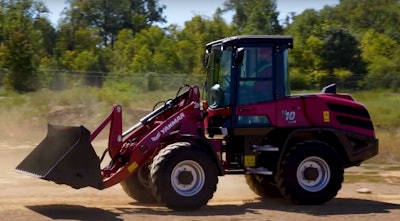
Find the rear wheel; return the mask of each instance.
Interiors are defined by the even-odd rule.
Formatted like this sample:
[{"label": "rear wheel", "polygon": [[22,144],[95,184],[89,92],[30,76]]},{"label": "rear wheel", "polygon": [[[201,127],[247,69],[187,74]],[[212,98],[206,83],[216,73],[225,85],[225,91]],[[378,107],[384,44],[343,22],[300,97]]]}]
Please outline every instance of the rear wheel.
[{"label": "rear wheel", "polygon": [[[275,198],[282,197],[280,191],[276,185],[275,178],[274,180],[274,175],[247,174],[245,174],[245,179],[247,184],[252,191],[258,195],[264,198]],[[275,174],[276,168],[276,159],[278,159],[278,152],[270,152],[266,153],[264,152],[256,156],[256,167],[262,167],[266,168],[271,171]]]},{"label": "rear wheel", "polygon": [[283,196],[296,204],[321,204],[327,202],[337,195],[337,192],[341,189],[341,185],[343,181],[343,175],[344,171],[340,157],[334,149],[326,144],[316,141],[307,141],[298,144],[291,149],[285,156],[282,161],[278,177],[278,186]]},{"label": "rear wheel", "polygon": [[197,147],[185,142],[178,142],[170,145],[160,151],[154,159],[150,172],[152,183],[152,190],[158,201],[164,204],[169,208],[177,210],[191,210],[199,208],[207,204],[214,194],[218,180],[217,166],[209,154]]},{"label": "rear wheel", "polygon": [[150,165],[146,164],[145,165],[140,168],[139,168],[137,172],[133,174],[125,180],[120,183],[125,193],[132,198],[137,201],[141,203],[150,203],[157,202],[156,198],[153,195],[151,190],[150,179],[150,171],[149,166]]},{"label": "rear wheel", "polygon": [[277,198],[282,196],[277,186],[268,179],[267,175],[249,174],[245,174],[245,179],[247,184],[252,191],[258,195],[264,198]]}]

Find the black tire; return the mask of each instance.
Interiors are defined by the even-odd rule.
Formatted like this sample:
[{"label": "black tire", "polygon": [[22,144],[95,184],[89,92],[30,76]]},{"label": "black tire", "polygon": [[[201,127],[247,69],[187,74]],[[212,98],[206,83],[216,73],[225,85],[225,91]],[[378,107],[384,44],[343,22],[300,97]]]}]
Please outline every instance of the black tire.
[{"label": "black tire", "polygon": [[153,194],[159,202],[171,209],[178,210],[193,210],[204,206],[213,197],[218,181],[218,175],[217,166],[210,155],[197,147],[185,142],[179,142],[170,145],[160,151],[153,161],[150,172],[152,183],[152,188]]},{"label": "black tire", "polygon": [[[261,197],[266,199],[270,198],[278,198],[282,197],[281,193],[279,189],[276,185],[275,176],[273,175],[248,174],[245,174],[245,178],[246,182],[249,187],[253,192]],[[261,167],[266,168],[276,174],[277,168],[276,162],[279,157],[279,152],[260,152],[256,157],[256,162],[255,167]],[[268,143],[263,143],[263,145],[268,145]]]},{"label": "black tire", "polygon": [[277,184],[283,196],[295,204],[321,204],[330,200],[336,196],[341,187],[343,180],[343,176],[344,170],[341,161],[341,159],[337,152],[331,147],[324,143],[316,141],[307,141],[296,144],[285,156],[282,161],[278,175]]},{"label": "black tire", "polygon": [[277,186],[268,179],[267,175],[249,174],[245,174],[245,179],[247,184],[252,191],[256,194],[264,198],[275,198],[282,197],[280,191]]},{"label": "black tire", "polygon": [[153,203],[157,202],[156,198],[153,196],[151,188],[150,179],[150,172],[149,165],[147,164],[139,168],[137,172],[133,174],[125,180],[121,182],[120,183],[121,186],[125,193],[129,196],[135,200],[140,203]]}]

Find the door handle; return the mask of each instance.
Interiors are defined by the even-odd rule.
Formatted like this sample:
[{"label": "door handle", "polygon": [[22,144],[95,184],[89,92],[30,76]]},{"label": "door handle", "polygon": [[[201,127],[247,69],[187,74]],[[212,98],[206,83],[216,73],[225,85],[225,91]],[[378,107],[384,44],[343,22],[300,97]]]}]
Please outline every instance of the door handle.
[{"label": "door handle", "polygon": [[245,112],[252,111],[255,109],[253,108],[242,108],[238,110],[240,111],[238,112]]}]

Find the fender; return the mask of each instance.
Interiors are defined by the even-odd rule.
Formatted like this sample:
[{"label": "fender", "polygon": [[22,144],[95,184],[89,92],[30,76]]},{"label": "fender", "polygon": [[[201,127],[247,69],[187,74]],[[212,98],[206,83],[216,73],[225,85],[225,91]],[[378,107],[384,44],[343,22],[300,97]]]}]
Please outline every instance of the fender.
[{"label": "fender", "polygon": [[217,165],[219,173],[218,174],[219,176],[223,176],[225,173],[224,166],[223,168],[222,162],[219,158],[216,149],[212,147],[217,145],[210,144],[210,140],[211,142],[213,140],[204,139],[206,138],[197,135],[189,134],[183,134],[180,136],[184,139],[182,141],[188,142],[193,144],[204,150],[208,153],[209,153],[216,165]]}]

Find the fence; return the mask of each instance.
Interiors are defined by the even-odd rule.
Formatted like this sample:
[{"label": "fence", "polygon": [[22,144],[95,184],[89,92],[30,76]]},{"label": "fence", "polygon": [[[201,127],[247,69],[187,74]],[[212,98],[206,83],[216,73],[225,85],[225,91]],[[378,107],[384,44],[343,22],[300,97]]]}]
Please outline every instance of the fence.
[{"label": "fence", "polygon": [[[124,74],[93,72],[67,71],[50,71],[36,77],[31,81],[35,89],[66,90],[74,87],[87,86],[102,87],[107,86],[111,87],[119,84],[123,84],[127,87],[134,87],[141,91],[166,90],[176,89],[185,84],[189,84],[201,86],[204,84],[206,75],[198,75],[166,74],[150,73],[138,74],[128,73]],[[376,88],[389,88],[396,89],[400,87],[400,77],[394,76],[380,77],[373,77],[357,75],[342,80],[333,78],[327,78],[319,82],[311,82],[304,79],[291,79],[291,87],[295,90],[319,90],[324,86],[335,83],[339,90],[353,91],[360,90],[368,90]],[[0,89],[6,77],[6,69],[0,69]]]}]

